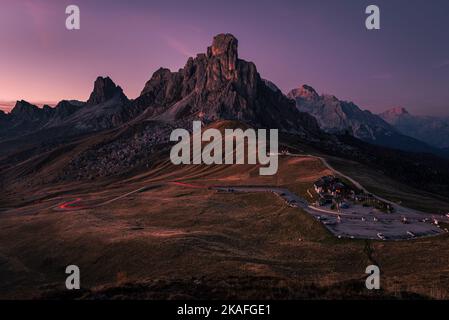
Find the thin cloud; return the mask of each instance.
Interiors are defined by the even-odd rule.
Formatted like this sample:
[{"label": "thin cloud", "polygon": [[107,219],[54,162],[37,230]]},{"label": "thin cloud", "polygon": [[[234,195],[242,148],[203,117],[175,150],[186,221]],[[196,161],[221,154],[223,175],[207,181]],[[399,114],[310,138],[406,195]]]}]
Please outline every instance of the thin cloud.
[{"label": "thin cloud", "polygon": [[168,46],[175,50],[177,52],[183,55],[188,58],[194,56],[194,52],[183,43],[180,41],[172,37],[166,36],[168,37],[164,37],[164,41],[166,42]]},{"label": "thin cloud", "polygon": [[0,110],[2,110],[6,112],[10,112],[14,106],[15,104],[15,102],[9,101],[0,101]]},{"label": "thin cloud", "polygon": [[435,69],[439,69],[447,67],[449,67],[449,59],[445,59],[447,60],[444,60],[438,64],[434,66]]},{"label": "thin cloud", "polygon": [[41,45],[47,46],[50,42],[51,36],[52,34],[51,23],[55,18],[55,9],[53,5],[48,3],[32,1],[28,0],[23,3],[24,8],[31,20],[34,26],[34,31],[36,35],[40,41]]}]

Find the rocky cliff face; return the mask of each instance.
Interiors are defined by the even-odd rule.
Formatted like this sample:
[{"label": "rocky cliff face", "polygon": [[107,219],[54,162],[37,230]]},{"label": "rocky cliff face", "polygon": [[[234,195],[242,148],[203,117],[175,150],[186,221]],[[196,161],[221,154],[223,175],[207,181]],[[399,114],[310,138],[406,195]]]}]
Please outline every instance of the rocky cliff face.
[{"label": "rocky cliff face", "polygon": [[27,101],[22,100],[17,102],[15,106],[11,112],[11,116],[17,121],[39,121],[43,120],[49,116],[51,112],[47,109],[40,108],[27,102]]},{"label": "rocky cliff face", "polygon": [[[94,83],[94,88],[86,104],[63,121],[57,124],[60,126],[68,126],[80,131],[95,131],[107,129],[120,125],[127,121],[129,117],[125,116],[130,102],[123,92],[120,86],[118,86],[108,77],[98,77]],[[61,103],[62,111],[67,111],[72,110],[66,103]]]},{"label": "rocky cliff face", "polygon": [[0,129],[0,140],[3,138],[8,138],[29,133],[39,129],[51,118],[52,114],[51,108],[40,108],[27,102],[27,101],[22,100],[16,102],[15,107],[12,109],[10,114],[4,116],[2,122]]},{"label": "rocky cliff face", "polygon": [[306,85],[303,85],[299,87],[294,89],[293,89],[288,93],[288,97],[295,100],[299,100],[302,103],[309,105],[313,103],[318,103],[320,99],[320,97],[316,91],[315,90],[315,89],[310,86]]},{"label": "rocky cliff face", "polygon": [[[148,119],[174,123],[191,127],[191,120],[202,120],[207,123],[216,120],[240,120],[256,127],[273,128],[305,135],[310,134],[317,134],[321,132],[315,119],[306,113],[299,112],[296,108],[294,102],[289,99],[272,83],[261,78],[254,63],[239,59],[238,52],[238,41],[232,34],[220,34],[213,38],[211,46],[207,48],[207,52],[188,59],[185,67],[176,72],[163,68],[158,69],[146,84],[139,97],[133,101],[128,100],[120,86],[116,85],[109,77],[98,77],[95,81],[93,90],[87,102],[83,103],[75,101],[62,101],[54,108],[49,107],[39,108],[24,101],[19,101],[8,119],[8,126],[3,126],[0,136],[7,132],[13,135],[17,133],[24,134],[38,130],[60,127],[71,134],[78,132],[98,131],[122,125],[129,121],[137,122]],[[8,130],[15,125],[16,131]]]},{"label": "rocky cliff face", "polygon": [[294,132],[318,132],[319,128],[315,120],[308,115],[297,111],[294,103],[278,90],[274,90],[260,77],[255,64],[238,58],[238,40],[231,34],[220,34],[215,37],[206,54],[199,54],[194,58],[189,58],[185,66],[177,72],[171,72],[167,69],[159,69],[146,84],[140,96],[135,102],[135,106],[141,110],[145,110],[146,117],[155,117],[160,120],[171,121],[198,119],[212,121],[217,119],[234,120],[239,120],[258,127],[274,128]]},{"label": "rocky cliff face", "polygon": [[[117,125],[127,120],[126,127],[121,128],[122,134],[93,147],[72,159],[60,179],[93,179],[99,176],[106,176],[116,174],[144,164],[148,162],[148,155],[161,149],[167,145],[171,130],[177,127],[185,127],[191,129],[192,120],[201,120],[206,123],[216,120],[238,120],[257,127],[275,128],[309,137],[323,134],[313,116],[297,111],[294,101],[288,98],[271,82],[261,79],[254,64],[240,59],[238,55],[238,41],[233,35],[222,34],[215,37],[206,54],[200,54],[188,60],[185,67],[176,72],[163,68],[158,69],[144,87],[139,97],[135,100],[121,105],[121,109],[112,108],[111,116],[118,117]],[[113,98],[104,102],[86,106],[72,116],[78,120],[74,123],[88,123],[94,119],[109,119],[106,114],[111,109],[101,108],[105,104],[117,101]],[[90,101],[98,102],[105,100],[96,98],[106,96],[95,87],[105,88],[101,81],[97,80]],[[93,116],[93,112],[101,111],[101,118]],[[80,122],[80,115],[90,116]]]},{"label": "rocky cliff face", "polygon": [[64,125],[65,121],[72,115],[74,114],[87,104],[86,103],[74,100],[63,100],[58,103],[55,107],[51,109],[52,113],[51,117],[45,125],[45,128],[55,127],[59,126]]},{"label": "rocky cliff face", "polygon": [[2,128],[0,128],[0,136],[7,137],[13,137],[19,135],[23,135],[46,128],[62,124],[68,117],[80,109],[85,104],[77,101],[62,101],[55,106],[54,108],[47,105],[45,105],[41,108],[26,101],[22,100],[16,103],[10,114],[4,116]]},{"label": "rocky cliff face", "polygon": [[338,134],[348,133],[352,136],[367,142],[387,147],[409,151],[435,153],[441,156],[441,152],[430,146],[426,143],[400,133],[392,126],[380,117],[366,110],[361,110],[358,106],[351,102],[342,101],[331,95],[320,95],[310,86],[304,85],[289,92],[288,97],[295,100],[297,107],[300,111],[308,113],[316,118],[321,128],[329,133]]},{"label": "rocky cliff face", "polygon": [[407,118],[412,116],[410,114],[405,108],[401,107],[394,107],[378,115],[390,124],[394,125],[396,122],[402,118]]},{"label": "rocky cliff face", "polygon": [[364,111],[354,104],[350,102],[341,101],[334,96],[328,95],[320,95],[310,86],[304,85],[299,88],[293,90],[287,95],[291,98],[294,99],[299,110],[311,114],[316,118],[322,129],[332,133],[341,133],[348,132],[355,137],[365,140],[376,140],[378,135],[384,135],[395,131],[390,125],[377,116],[368,111]]},{"label": "rocky cliff face", "polygon": [[94,84],[94,88],[87,102],[87,105],[96,105],[104,103],[112,99],[114,99],[126,101],[127,99],[123,92],[122,87],[118,86],[108,77],[98,77]]}]

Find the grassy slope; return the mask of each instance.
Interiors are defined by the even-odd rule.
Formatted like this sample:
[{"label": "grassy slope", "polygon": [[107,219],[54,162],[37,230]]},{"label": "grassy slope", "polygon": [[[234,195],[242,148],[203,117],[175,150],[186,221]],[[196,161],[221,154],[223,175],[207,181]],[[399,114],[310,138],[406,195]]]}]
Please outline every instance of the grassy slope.
[{"label": "grassy slope", "polygon": [[[118,293],[125,282],[135,283],[191,283],[193,278],[209,279],[211,283],[239,279],[233,294],[238,297],[247,297],[245,285],[253,287],[263,278],[276,279],[265,283],[269,292],[271,284],[283,292],[278,298],[296,297],[288,293],[290,288],[308,288],[309,284],[327,288],[353,281],[362,286],[366,266],[376,262],[382,269],[382,287],[393,294],[404,290],[438,298],[449,298],[447,262],[449,255],[446,249],[449,242],[449,236],[405,242],[389,243],[352,240],[338,240],[330,235],[321,224],[302,211],[288,207],[276,196],[269,194],[219,194],[206,189],[191,189],[166,185],[130,196],[125,199],[98,208],[69,212],[53,211],[50,206],[79,197],[87,203],[97,203],[149,184],[180,180],[204,185],[265,184],[285,186],[306,197],[306,191],[317,177],[330,173],[318,160],[302,158],[281,158],[279,174],[275,177],[259,177],[257,166],[224,166],[216,167],[196,166],[174,167],[167,161],[159,162],[149,171],[113,179],[106,179],[90,182],[78,182],[47,186],[32,186],[27,189],[18,189],[8,195],[8,205],[20,209],[0,214],[0,275],[5,281],[0,282],[0,297],[31,297],[48,291],[63,290],[66,266],[73,263],[81,267],[83,288],[119,287]],[[381,195],[389,193],[387,186],[392,185],[391,191],[409,190],[389,180],[370,184],[369,178],[379,175],[336,160],[333,165],[371,187],[378,187]],[[69,158],[64,157],[52,161],[37,173],[38,177],[44,177],[62,166]],[[359,289],[342,285],[344,292],[338,291],[341,296],[356,296]],[[416,191],[407,191],[404,195],[398,194],[404,202],[415,199]],[[195,297],[220,297],[212,292],[198,290]],[[180,286],[175,290],[171,286],[171,295],[183,294],[185,287]],[[432,197],[426,195],[428,209],[432,203]],[[262,288],[249,297],[260,297]],[[417,207],[422,201],[409,202]],[[23,170],[29,170],[28,164],[22,164]],[[83,150],[87,145],[81,144],[76,147]],[[311,295],[318,294],[311,289]]]},{"label": "grassy slope", "polygon": [[[0,297],[29,297],[51,290],[62,290],[65,278],[64,267],[76,263],[82,270],[82,283],[84,288],[120,287],[126,282],[132,283],[162,281],[166,283],[189,282],[193,278],[215,281],[236,281],[241,284],[265,277],[275,280],[265,282],[268,291],[271,285],[288,290],[276,297],[292,297],[287,288],[306,288],[310,285],[329,287],[351,281],[363,285],[364,269],[376,258],[385,276],[383,284],[394,292],[400,291],[404,285],[408,291],[441,297],[447,295],[447,282],[441,280],[446,271],[446,255],[447,237],[403,243],[372,243],[373,254],[368,256],[365,241],[337,240],[328,233],[321,224],[302,211],[288,207],[272,194],[221,194],[205,189],[188,189],[170,185],[165,185],[98,208],[71,212],[52,211],[39,203],[32,205],[29,214],[35,207],[34,215],[4,214],[0,217],[0,272],[4,280],[0,288]],[[318,160],[286,158],[281,160],[279,178],[261,178],[245,166],[229,166],[205,170],[203,166],[174,168],[164,163],[150,172],[129,179],[131,183],[109,184],[107,188],[87,185],[88,195],[82,195],[82,185],[70,186],[75,192],[69,196],[96,199],[105,199],[156,181],[188,180],[200,184],[249,184],[266,183],[287,186],[303,194],[317,176],[327,173]],[[257,292],[248,293],[244,286],[236,285],[234,295],[258,297]],[[356,295],[357,288],[343,286],[342,296]],[[173,294],[183,294],[183,287],[168,286],[165,290],[174,290]],[[403,261],[408,257],[413,260],[413,267]],[[202,297],[210,297],[210,291],[205,290]],[[197,297],[201,297],[202,292],[196,292]]]}]

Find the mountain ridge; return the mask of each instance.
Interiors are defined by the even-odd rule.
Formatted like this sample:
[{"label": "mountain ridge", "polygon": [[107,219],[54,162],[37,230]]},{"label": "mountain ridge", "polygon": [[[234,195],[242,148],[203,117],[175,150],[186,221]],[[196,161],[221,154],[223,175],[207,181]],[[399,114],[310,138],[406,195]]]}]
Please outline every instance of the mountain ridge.
[{"label": "mountain ridge", "polygon": [[95,80],[93,90],[86,103],[74,103],[61,101],[54,109],[48,107],[40,109],[25,102],[21,102],[27,107],[17,107],[12,110],[12,118],[24,118],[28,114],[40,122],[27,132],[52,127],[70,127],[81,132],[104,130],[122,125],[129,121],[155,119],[166,122],[186,122],[197,119],[209,122],[219,119],[244,121],[258,127],[275,128],[304,135],[311,134],[320,134],[320,130],[314,118],[298,111],[293,103],[272,83],[261,78],[254,63],[238,58],[238,41],[232,34],[219,34],[213,38],[212,44],[207,48],[206,53],[200,53],[195,58],[190,57],[183,68],[176,72],[160,67],[146,83],[139,97],[130,101],[123,92],[122,88],[118,86],[108,77],[99,77]]},{"label": "mountain ridge", "polygon": [[[291,99],[295,100],[297,107],[300,111],[308,113],[315,117],[323,130],[332,134],[344,134],[348,133],[357,138],[369,143],[407,151],[416,152],[434,153],[440,156],[449,156],[442,150],[434,147],[416,138],[403,134],[386,121],[380,116],[373,113],[367,110],[363,110],[358,106],[352,102],[343,101],[332,95],[325,94],[319,95],[315,89],[308,85],[303,85],[298,88],[292,90],[286,95]],[[395,112],[408,112],[404,109],[396,109]]]},{"label": "mountain ridge", "polygon": [[[407,171],[418,166],[426,169],[425,174],[414,173],[413,180],[422,186],[430,177],[444,187],[447,175],[447,160],[434,156],[399,152],[395,144],[391,149],[376,147],[363,141],[323,131],[315,117],[297,109],[296,102],[283,94],[275,84],[261,77],[254,63],[238,58],[238,40],[230,34],[220,34],[215,37],[205,53],[189,58],[184,67],[175,72],[162,68],[156,70],[144,86],[140,96],[133,100],[128,99],[121,88],[108,77],[100,77],[95,80],[91,95],[86,102],[62,101],[54,108],[46,107],[41,109],[25,104],[14,112],[28,114],[27,109],[42,115],[52,113],[51,120],[39,121],[16,137],[6,138],[0,134],[0,177],[9,184],[25,185],[124,177],[126,173],[144,172],[159,155],[167,155],[171,145],[169,140],[170,132],[176,128],[191,129],[193,120],[201,120],[205,126],[212,125],[218,121],[235,121],[245,127],[279,129],[280,146],[286,148],[300,144],[326,155],[336,155],[382,168],[382,164],[389,164],[389,174],[404,181],[408,173],[394,174],[407,162]],[[306,102],[329,104],[343,116],[345,111],[360,114],[360,118],[373,117],[372,113],[360,110],[355,104],[340,101],[333,95],[319,95],[311,86],[300,88]],[[429,190],[440,192],[439,186],[429,185]],[[407,144],[411,138],[402,136]],[[386,143],[391,136],[385,135]],[[5,115],[10,120],[12,115]],[[387,123],[379,118],[381,123]]]},{"label": "mountain ridge", "polygon": [[378,115],[400,132],[404,134],[423,141],[435,147],[445,149],[449,149],[449,117],[421,116],[413,115],[405,109],[400,107],[396,107],[388,110]]},{"label": "mountain ridge", "polygon": [[280,92],[271,89],[260,76],[254,63],[243,60],[238,57],[238,41],[232,34],[220,34],[214,37],[212,45],[207,48],[207,53],[200,53],[194,58],[189,58],[185,66],[176,73],[164,68],[158,69],[146,84],[141,94],[135,101],[135,109],[139,109],[136,113],[145,111],[148,117],[158,117],[163,121],[170,121],[200,119],[207,121],[213,121],[218,119],[243,121],[259,127],[270,127],[304,134],[319,132],[319,128],[314,119],[307,114],[298,112],[293,103]]}]

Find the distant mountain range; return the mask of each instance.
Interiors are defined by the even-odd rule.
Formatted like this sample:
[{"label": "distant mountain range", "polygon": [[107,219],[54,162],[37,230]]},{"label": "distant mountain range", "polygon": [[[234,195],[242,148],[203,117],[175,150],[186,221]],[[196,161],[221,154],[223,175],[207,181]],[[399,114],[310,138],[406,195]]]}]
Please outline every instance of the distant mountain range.
[{"label": "distant mountain range", "polygon": [[305,85],[291,91],[285,96],[274,83],[261,78],[254,64],[238,58],[238,40],[230,34],[217,35],[205,54],[199,54],[194,58],[189,58],[184,68],[174,72],[160,67],[146,84],[139,97],[133,100],[128,99],[121,88],[108,77],[97,77],[93,90],[87,102],[62,100],[53,108],[47,105],[40,108],[25,101],[18,101],[9,115],[0,110],[0,142],[36,132],[50,131],[57,137],[75,136],[82,133],[99,131],[120,126],[130,121],[137,122],[150,119],[174,123],[201,119],[206,122],[218,119],[242,121],[258,127],[278,128],[282,130],[304,135],[320,132],[320,128],[330,134],[349,134],[364,141],[374,144],[407,151],[433,153],[442,156],[449,155],[449,119],[413,116],[401,108],[395,108],[378,115],[362,109],[352,102],[342,101],[332,95],[319,95],[312,87]]},{"label": "distant mountain range", "polygon": [[72,134],[102,130],[119,126],[131,120],[135,122],[150,119],[174,123],[201,119],[207,122],[218,119],[231,120],[239,120],[255,126],[279,129],[300,134],[320,131],[315,119],[306,113],[298,112],[294,103],[272,85],[262,79],[253,63],[239,59],[237,50],[238,42],[234,35],[222,34],[215,37],[206,54],[198,54],[196,58],[190,58],[183,69],[175,72],[162,68],[156,71],[147,83],[137,99],[129,100],[120,88],[109,78],[100,77],[95,81],[94,88],[87,102],[73,101],[62,101],[54,108],[47,106],[40,108],[25,101],[18,101],[10,114],[1,113],[0,120],[3,124],[0,130],[0,139],[11,138],[50,128],[63,128]]},{"label": "distant mountain range", "polygon": [[399,108],[394,108],[384,112],[379,116],[403,134],[416,138],[438,148],[449,149],[449,117],[416,116],[411,114],[404,108],[398,107]]},{"label": "distant mountain range", "polygon": [[[133,171],[144,170],[154,162],[166,158],[170,146],[169,135],[174,128],[192,129],[192,120],[200,120],[207,126],[223,120],[234,127],[248,126],[256,128],[276,128],[280,130],[280,145],[286,147],[303,144],[324,154],[348,158],[376,168],[401,181],[421,187],[425,185],[433,192],[449,194],[449,161],[440,157],[446,151],[431,146],[412,137],[405,135],[379,116],[362,110],[353,103],[342,101],[333,96],[319,94],[309,86],[303,86],[284,95],[275,84],[261,77],[254,63],[238,58],[238,40],[232,34],[221,34],[214,37],[212,44],[207,51],[187,60],[185,67],[175,72],[162,68],[158,69],[146,83],[137,99],[128,99],[121,88],[108,77],[98,77],[94,83],[92,93],[87,101],[61,101],[54,108],[47,106],[40,108],[25,101],[18,101],[10,113],[0,112],[0,181],[5,187],[16,183],[30,185],[118,176]],[[396,149],[412,151],[421,153],[402,152]]]},{"label": "distant mountain range", "polygon": [[[238,58],[238,40],[231,34],[220,34],[215,37],[207,52],[188,59],[184,68],[174,72],[164,68],[158,69],[146,83],[139,97],[133,100],[128,99],[121,88],[108,77],[98,77],[94,84],[92,93],[86,102],[76,101],[61,101],[53,108],[46,106],[40,108],[25,101],[18,101],[10,114],[0,113],[0,158],[6,166],[19,162],[61,146],[69,146],[80,139],[88,138],[89,150],[71,156],[70,162],[64,165],[63,179],[73,177],[78,178],[114,174],[121,170],[128,170],[143,163],[149,152],[163,149],[162,145],[167,144],[170,133],[174,128],[185,128],[191,130],[193,120],[202,120],[205,125],[218,120],[228,120],[237,121],[257,128],[277,128],[282,132],[293,134],[304,139],[318,138],[324,134],[313,116],[299,111],[292,100],[287,97],[272,83],[261,78],[254,64]],[[94,141],[113,132],[117,132],[100,146],[89,146]]]},{"label": "distant mountain range", "polygon": [[[413,135],[406,132],[411,130],[404,130],[396,124],[403,123],[399,120],[390,122],[387,114],[379,115],[374,114],[367,110],[363,110],[352,102],[342,101],[331,95],[319,95],[311,86],[304,85],[289,92],[288,97],[295,100],[298,110],[308,113],[316,118],[321,128],[327,132],[334,134],[349,134],[364,141],[374,144],[407,151],[431,153],[444,156],[449,155],[446,150],[442,149],[437,145],[428,143],[429,139],[421,139],[421,135]],[[448,134],[445,138],[449,143]]]},{"label": "distant mountain range", "polygon": [[2,124],[0,128],[0,135],[2,138],[9,137],[13,137],[30,133],[61,122],[79,109],[84,103],[77,101],[62,101],[54,108],[46,105],[40,108],[27,102],[27,101],[22,100],[17,102],[15,106],[9,114],[7,114],[0,112],[0,120]]},{"label": "distant mountain range", "polygon": [[120,87],[116,86],[110,78],[105,78],[99,77],[95,82],[93,91],[88,101],[84,102],[73,100],[70,101],[64,100],[60,102],[53,108],[47,105],[40,108],[25,101],[18,101],[12,110],[9,114],[1,113],[0,120],[3,124],[0,130],[0,137],[4,139],[20,136],[42,130],[53,128],[65,128],[71,132],[95,131],[112,127],[121,123],[120,115],[129,101]]}]

